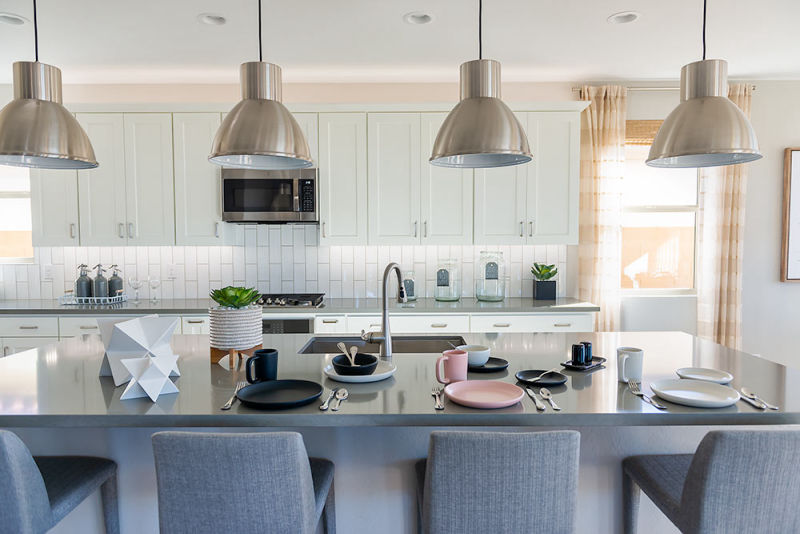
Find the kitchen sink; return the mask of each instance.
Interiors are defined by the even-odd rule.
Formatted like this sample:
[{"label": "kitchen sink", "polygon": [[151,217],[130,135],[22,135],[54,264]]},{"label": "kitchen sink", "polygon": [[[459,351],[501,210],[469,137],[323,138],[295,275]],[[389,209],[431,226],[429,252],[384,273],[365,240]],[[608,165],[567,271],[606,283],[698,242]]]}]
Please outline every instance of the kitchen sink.
[{"label": "kitchen sink", "polygon": [[[392,352],[397,353],[439,353],[457,346],[466,344],[462,336],[392,336]],[[376,343],[369,343],[356,336],[350,337],[313,337],[300,349],[299,354],[340,354],[337,344],[342,341],[347,347],[356,346],[360,352],[378,354],[381,346]]]}]

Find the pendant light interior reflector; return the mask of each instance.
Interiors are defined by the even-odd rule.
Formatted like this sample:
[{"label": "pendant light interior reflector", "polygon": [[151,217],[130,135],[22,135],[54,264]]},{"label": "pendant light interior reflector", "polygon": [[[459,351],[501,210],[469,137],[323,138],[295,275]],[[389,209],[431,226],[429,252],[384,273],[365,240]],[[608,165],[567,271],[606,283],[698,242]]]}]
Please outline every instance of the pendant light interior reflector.
[{"label": "pendant light interior reflector", "polygon": [[740,108],[727,97],[727,62],[723,60],[703,60],[685,65],[681,70],[680,103],[665,120],[655,138],[646,163],[652,167],[685,168],[721,166],[750,162],[761,158],[755,133],[749,121]]},{"label": "pendant light interior reflector", "polygon": [[0,112],[0,164],[7,165],[51,169],[90,169],[98,166],[92,146],[87,136],[75,118],[62,104],[61,71],[56,67],[38,62],[21,61],[13,63],[14,98]]},{"label": "pendant light interior reflector", "polygon": [[460,67],[460,101],[447,116],[438,133],[433,147],[430,163],[438,166],[464,168],[486,168],[507,166],[525,163],[532,159],[526,135],[516,116],[500,99],[500,63],[494,60],[480,59],[463,63]]}]

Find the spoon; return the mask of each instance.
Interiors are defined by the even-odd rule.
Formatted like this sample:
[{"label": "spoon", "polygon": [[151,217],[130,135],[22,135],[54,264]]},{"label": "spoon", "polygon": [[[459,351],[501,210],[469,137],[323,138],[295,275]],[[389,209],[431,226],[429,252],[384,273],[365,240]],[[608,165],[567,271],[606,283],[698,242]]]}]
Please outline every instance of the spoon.
[{"label": "spoon", "polygon": [[330,410],[334,411],[338,411],[341,405],[342,401],[347,399],[349,395],[348,389],[342,388],[336,391],[335,397],[336,401]]},{"label": "spoon", "polygon": [[528,382],[535,382],[542,378],[544,375],[555,372],[558,372],[559,368],[557,367],[549,370],[545,371],[536,377],[532,379],[528,379]]},{"label": "spoon", "polygon": [[355,359],[358,352],[358,350],[357,346],[352,346],[350,349],[351,361],[353,366],[355,366]]},{"label": "spoon", "polygon": [[741,392],[744,396],[752,400],[760,402],[768,408],[772,410],[777,410],[780,408],[767,402],[756,394],[748,389],[742,386]]},{"label": "spoon", "polygon": [[561,409],[555,402],[552,397],[552,394],[549,389],[545,388],[540,388],[539,392],[542,397],[549,402],[553,410],[560,411]]},{"label": "spoon", "polygon": [[323,404],[320,405],[319,409],[323,411],[325,411],[328,409],[330,401],[333,399],[339,388],[334,388],[330,393],[326,400],[325,400]]},{"label": "spoon", "polygon": [[355,366],[355,364],[350,355],[345,344],[342,342],[337,343],[337,348],[345,355],[351,366]]}]

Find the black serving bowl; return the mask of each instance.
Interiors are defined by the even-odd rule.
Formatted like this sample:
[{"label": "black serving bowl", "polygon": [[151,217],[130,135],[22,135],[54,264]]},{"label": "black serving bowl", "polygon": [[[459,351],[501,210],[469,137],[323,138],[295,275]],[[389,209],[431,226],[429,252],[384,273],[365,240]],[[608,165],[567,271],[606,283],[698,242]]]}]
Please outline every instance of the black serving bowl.
[{"label": "black serving bowl", "polygon": [[361,353],[357,353],[355,357],[356,366],[351,366],[348,358],[343,354],[334,357],[332,361],[333,366],[336,373],[343,376],[350,375],[369,375],[374,373],[378,363],[378,357],[371,354]]}]

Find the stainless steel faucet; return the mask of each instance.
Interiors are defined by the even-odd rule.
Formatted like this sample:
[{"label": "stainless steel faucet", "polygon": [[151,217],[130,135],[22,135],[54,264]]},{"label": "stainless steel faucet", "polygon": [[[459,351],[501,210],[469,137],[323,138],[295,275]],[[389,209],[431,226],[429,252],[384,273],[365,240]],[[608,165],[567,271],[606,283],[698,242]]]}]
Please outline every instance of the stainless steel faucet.
[{"label": "stainless steel faucet", "polygon": [[390,275],[393,270],[396,272],[398,284],[397,300],[400,304],[407,302],[405,290],[402,280],[402,273],[399,265],[395,262],[388,264],[384,272],[382,294],[383,301],[382,320],[382,332],[366,332],[362,329],[361,338],[368,343],[380,343],[380,356],[385,360],[392,360],[392,341],[389,320],[389,313],[388,284]]}]

